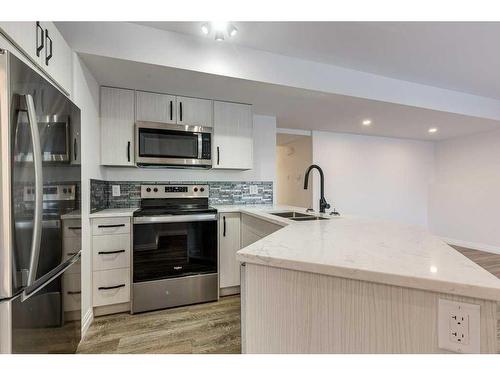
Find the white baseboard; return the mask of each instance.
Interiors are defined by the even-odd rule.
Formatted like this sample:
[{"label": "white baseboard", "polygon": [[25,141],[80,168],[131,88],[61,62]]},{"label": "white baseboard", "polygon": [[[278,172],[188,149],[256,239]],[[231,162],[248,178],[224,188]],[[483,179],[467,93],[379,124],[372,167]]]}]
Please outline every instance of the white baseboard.
[{"label": "white baseboard", "polygon": [[471,249],[483,251],[498,254],[500,254],[500,247],[487,244],[478,243],[459,240],[443,237],[441,237],[442,240],[451,245],[454,245]]},{"label": "white baseboard", "polygon": [[91,308],[89,308],[85,314],[83,318],[81,329],[82,333],[81,334],[82,340],[83,340],[93,320],[93,309]]}]

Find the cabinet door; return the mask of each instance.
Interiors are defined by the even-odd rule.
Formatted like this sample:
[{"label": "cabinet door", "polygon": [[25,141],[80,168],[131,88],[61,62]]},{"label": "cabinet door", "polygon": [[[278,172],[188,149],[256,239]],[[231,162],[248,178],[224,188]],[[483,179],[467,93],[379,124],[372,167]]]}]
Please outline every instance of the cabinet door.
[{"label": "cabinet door", "polygon": [[253,122],[252,107],[249,105],[215,101],[214,104],[214,117],[212,158],[213,162],[212,167],[219,169],[253,169]]},{"label": "cabinet door", "polygon": [[40,23],[44,30],[44,50],[41,57],[41,66],[48,74],[54,80],[69,94],[72,92],[72,51],[60,33],[52,22],[42,22]]},{"label": "cabinet door", "polygon": [[147,121],[167,123],[176,123],[176,97],[169,95],[153,93],[141,91],[136,91],[136,119],[139,121]]},{"label": "cabinet door", "polygon": [[213,123],[213,104],[212,100],[193,98],[177,96],[177,124],[212,127]]},{"label": "cabinet door", "polygon": [[[0,28],[4,34],[14,42],[17,47],[25,53],[32,59],[39,64],[42,62],[41,58],[44,54],[43,48],[44,44],[44,30],[42,25],[36,22],[0,22]],[[38,56],[37,57],[37,51],[38,49]]]},{"label": "cabinet door", "polygon": [[101,106],[100,110],[101,120],[101,164],[112,166],[134,166],[134,146],[133,142],[134,136],[134,91],[132,90],[101,87]]},{"label": "cabinet door", "polygon": [[240,213],[221,213],[219,216],[219,252],[220,274],[220,288],[232,287],[240,285],[240,265],[236,258],[236,252],[241,248],[240,243]]}]

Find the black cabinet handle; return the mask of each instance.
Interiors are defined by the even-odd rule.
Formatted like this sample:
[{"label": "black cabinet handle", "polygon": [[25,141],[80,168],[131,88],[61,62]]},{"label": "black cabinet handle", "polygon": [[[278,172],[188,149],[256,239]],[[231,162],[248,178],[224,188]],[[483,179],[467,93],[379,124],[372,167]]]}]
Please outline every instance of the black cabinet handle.
[{"label": "black cabinet handle", "polygon": [[46,52],[45,63],[48,67],[49,63],[49,60],[52,58],[53,54],[53,45],[52,40],[49,36],[48,30],[46,28],[45,30],[45,42],[49,41],[50,43],[50,51],[48,55],[47,52],[47,47],[49,47],[49,45],[47,45],[45,50]]},{"label": "black cabinet handle", "polygon": [[81,294],[81,291],[68,291],[67,294],[70,295],[76,295]]},{"label": "black cabinet handle", "polygon": [[218,145],[217,147],[217,165],[221,164],[220,163],[220,149]]},{"label": "black cabinet handle", "polygon": [[125,287],[125,284],[119,284],[119,285],[107,287],[98,287],[98,290],[107,290],[116,289],[120,288]]},{"label": "black cabinet handle", "polygon": [[100,255],[115,254],[119,253],[123,253],[125,252],[124,248],[123,250],[107,251],[101,251],[97,253]]},{"label": "black cabinet handle", "polygon": [[[37,21],[36,24],[36,45],[37,43],[36,49],[36,53],[37,57],[40,57],[40,53],[43,49],[45,44],[44,43],[44,31],[40,24],[41,23]],[[38,32],[41,31],[41,33]],[[39,43],[40,40],[40,45]]]},{"label": "black cabinet handle", "polygon": [[127,147],[127,157],[129,163],[131,159],[130,152],[131,142],[129,141],[128,140]]},{"label": "black cabinet handle", "polygon": [[182,102],[179,103],[180,113],[180,122],[182,122],[183,114],[183,109]]},{"label": "black cabinet handle", "polygon": [[170,101],[170,119],[172,122],[173,118],[173,101]]},{"label": "black cabinet handle", "polygon": [[68,227],[68,229],[73,230],[81,230],[81,226],[77,227]]},{"label": "black cabinet handle", "polygon": [[75,162],[77,159],[77,141],[75,137],[74,139],[73,145],[74,157]]},{"label": "black cabinet handle", "polygon": [[124,224],[116,224],[112,225],[98,225],[98,228],[110,228],[119,227],[123,227],[126,225]]},{"label": "black cabinet handle", "polygon": [[226,218],[227,217],[223,216],[223,235],[225,238],[226,234]]}]

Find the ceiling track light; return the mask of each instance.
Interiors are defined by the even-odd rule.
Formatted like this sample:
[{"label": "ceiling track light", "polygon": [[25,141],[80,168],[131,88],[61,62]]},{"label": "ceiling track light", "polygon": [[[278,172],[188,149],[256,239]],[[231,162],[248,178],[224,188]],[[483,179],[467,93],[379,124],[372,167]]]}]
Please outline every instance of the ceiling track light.
[{"label": "ceiling track light", "polygon": [[209,23],[205,22],[201,24],[201,30],[204,35],[210,35],[213,30],[215,41],[222,41],[226,39],[226,37],[229,38],[233,37],[237,34],[238,30],[234,24],[226,22],[213,22]]}]

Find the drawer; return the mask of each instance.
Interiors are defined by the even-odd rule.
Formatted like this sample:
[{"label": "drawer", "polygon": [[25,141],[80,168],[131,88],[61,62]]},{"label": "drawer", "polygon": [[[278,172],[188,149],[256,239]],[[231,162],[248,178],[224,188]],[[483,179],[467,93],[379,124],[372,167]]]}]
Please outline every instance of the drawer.
[{"label": "drawer", "polygon": [[92,240],[93,264],[93,271],[130,267],[130,247],[131,243],[130,238],[130,234],[118,234],[116,235],[94,236]]},{"label": "drawer", "polygon": [[68,274],[67,271],[63,276],[62,281],[63,297],[63,301],[64,311],[81,311],[81,273],[72,273]]},{"label": "drawer", "polygon": [[63,220],[63,238],[70,237],[80,237],[81,239],[81,220],[79,219],[65,219],[67,220]]},{"label": "drawer", "polygon": [[130,233],[130,217],[111,217],[109,218],[97,218],[92,220],[92,232],[93,236],[107,235],[114,234],[121,234]]},{"label": "drawer", "polygon": [[93,305],[94,307],[130,302],[130,268],[125,268],[121,269],[117,269],[93,272]]}]

